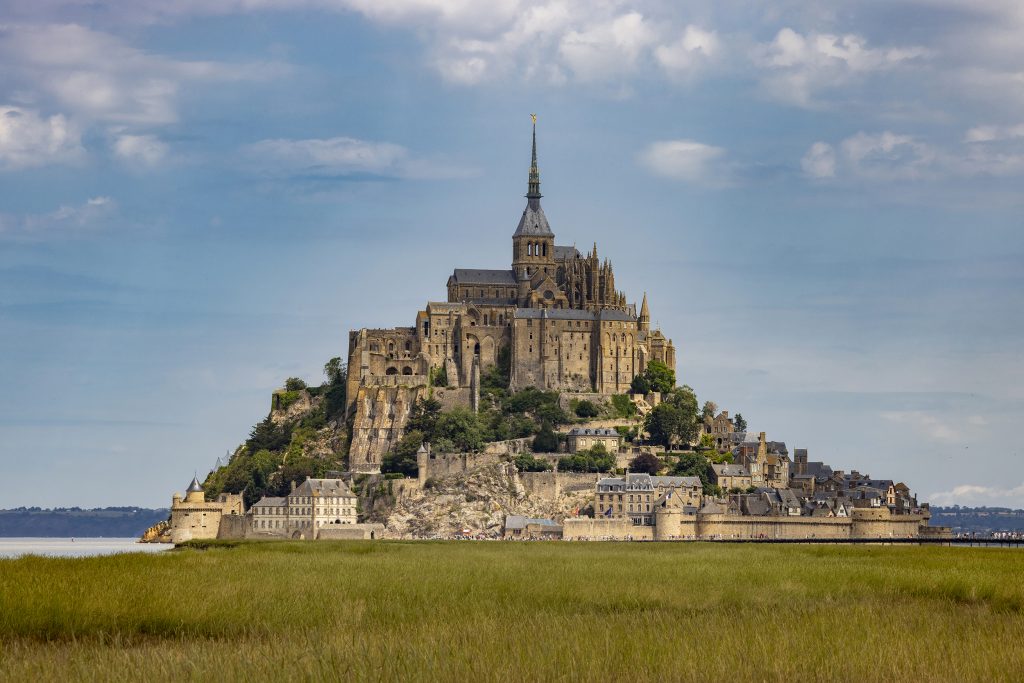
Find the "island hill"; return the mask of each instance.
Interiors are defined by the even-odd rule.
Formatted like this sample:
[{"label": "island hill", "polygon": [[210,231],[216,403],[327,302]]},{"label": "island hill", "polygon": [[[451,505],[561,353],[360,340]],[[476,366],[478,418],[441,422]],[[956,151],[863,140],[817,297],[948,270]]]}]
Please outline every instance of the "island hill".
[{"label": "island hill", "polygon": [[677,386],[675,344],[652,325],[646,294],[637,309],[615,285],[612,263],[599,257],[596,243],[588,253],[558,244],[542,207],[535,121],[526,205],[513,235],[510,269],[455,269],[447,281],[447,302],[428,302],[409,327],[351,331],[347,363],[339,356],[325,365],[326,382],[315,388],[294,377],[272,395],[270,413],[223,465],[172,499],[171,519],[147,532],[147,539],[181,541],[202,538],[392,538],[483,537],[592,539],[827,538],[902,538],[948,534],[948,529],[928,526],[929,511],[903,483],[835,469],[757,431],[708,400],[701,405],[690,386]]}]

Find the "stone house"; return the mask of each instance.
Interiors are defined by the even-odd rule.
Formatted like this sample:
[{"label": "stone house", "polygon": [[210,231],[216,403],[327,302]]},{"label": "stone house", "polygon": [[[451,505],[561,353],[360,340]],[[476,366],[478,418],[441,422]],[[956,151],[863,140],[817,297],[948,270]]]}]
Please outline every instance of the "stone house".
[{"label": "stone house", "polygon": [[735,464],[722,463],[722,464],[711,464],[713,483],[726,491],[733,488],[746,489],[753,485],[750,474],[745,467]]},{"label": "stone house", "polygon": [[264,497],[251,507],[251,529],[253,533],[279,536],[317,538],[320,529],[357,524],[357,497],[341,479],[314,479],[308,477],[303,483],[297,486],[285,497]]},{"label": "stone house", "polygon": [[577,427],[569,431],[566,436],[567,450],[572,453],[591,448],[597,445],[603,445],[609,453],[615,453],[619,451],[623,438],[617,430],[608,428],[585,428]]},{"label": "stone house", "polygon": [[600,479],[596,486],[594,508],[595,517],[616,518],[629,518],[636,526],[649,526],[653,524],[653,514],[657,500],[670,491],[678,504],[699,507],[703,492],[703,487],[699,478],[693,477],[654,476],[640,473]]}]

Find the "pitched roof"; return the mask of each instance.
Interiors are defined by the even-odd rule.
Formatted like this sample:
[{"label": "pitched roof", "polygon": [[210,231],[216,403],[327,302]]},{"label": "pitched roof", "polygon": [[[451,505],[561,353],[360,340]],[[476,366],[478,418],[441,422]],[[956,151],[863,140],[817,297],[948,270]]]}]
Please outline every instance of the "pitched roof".
[{"label": "pitched roof", "polygon": [[264,496],[252,506],[253,508],[258,507],[284,507],[286,504],[286,497],[272,497]]},{"label": "pitched roof", "polygon": [[315,495],[322,496],[355,496],[342,479],[318,479],[308,478],[294,489],[290,495],[296,495],[311,496]]},{"label": "pitched roof", "polygon": [[573,246],[561,246],[555,245],[553,249],[553,256],[556,261],[572,259],[581,257],[580,252]]},{"label": "pitched roof", "polygon": [[679,486],[688,487],[702,487],[702,482],[698,477],[692,476],[652,476],[651,479],[653,485],[657,487],[668,486],[675,487]]},{"label": "pitched roof", "polygon": [[569,435],[578,436],[621,436],[617,430],[609,428],[583,428],[577,427],[568,432]]},{"label": "pitched roof", "polygon": [[455,269],[453,273],[452,277],[457,283],[464,284],[484,284],[517,285],[513,270],[473,269]]},{"label": "pitched roof", "polygon": [[539,199],[535,201],[531,199],[524,210],[520,221],[513,237],[524,236],[539,236],[554,237],[544,212],[540,205]]},{"label": "pitched roof", "polygon": [[712,464],[712,468],[716,475],[717,476],[734,476],[745,477],[750,475],[746,468],[737,464],[721,463],[723,464]]}]

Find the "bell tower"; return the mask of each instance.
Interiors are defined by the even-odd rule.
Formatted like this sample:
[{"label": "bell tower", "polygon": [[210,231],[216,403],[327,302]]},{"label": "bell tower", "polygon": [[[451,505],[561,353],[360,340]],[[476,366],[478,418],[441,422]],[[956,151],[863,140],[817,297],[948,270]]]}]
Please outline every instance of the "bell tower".
[{"label": "bell tower", "polygon": [[527,204],[513,238],[513,256],[512,267],[518,279],[529,278],[539,270],[554,275],[555,271],[554,258],[554,237],[540,203],[541,197],[539,171],[537,163],[536,124],[536,114],[530,114],[533,122],[532,155],[528,181]]}]

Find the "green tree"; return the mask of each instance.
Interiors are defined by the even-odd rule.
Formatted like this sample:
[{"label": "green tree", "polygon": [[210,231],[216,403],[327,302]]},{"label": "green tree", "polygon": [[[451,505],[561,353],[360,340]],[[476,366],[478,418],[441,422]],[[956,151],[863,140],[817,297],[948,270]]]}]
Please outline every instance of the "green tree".
[{"label": "green tree", "polygon": [[714,402],[709,400],[704,402],[701,412],[702,419],[707,420],[714,418],[718,411],[718,405]]},{"label": "green tree", "polygon": [[652,391],[664,393],[671,392],[675,387],[675,373],[665,363],[655,360],[650,360],[648,364],[646,371],[647,378],[650,383]]},{"label": "green tree", "polygon": [[283,451],[291,441],[291,425],[286,424],[276,425],[269,416],[254,426],[246,443],[246,447],[250,454],[260,450],[277,451]]},{"label": "green tree", "polygon": [[679,442],[688,444],[697,440],[700,429],[700,422],[698,412],[698,403],[696,395],[687,384],[674,390],[665,399],[679,409],[679,421],[677,435]]},{"label": "green tree", "polygon": [[440,413],[437,418],[434,429],[434,439],[439,443],[451,444],[452,448],[460,452],[466,452],[478,450],[483,444],[483,434],[476,414],[465,408],[457,408],[450,411]]},{"label": "green tree", "polygon": [[578,451],[574,454],[560,459],[558,467],[559,471],[572,472],[610,472],[615,468],[616,464],[615,456],[607,451],[603,445],[599,444],[591,448]]},{"label": "green tree", "polygon": [[736,413],[733,419],[734,426],[735,432],[747,432],[747,422],[743,417],[741,413]]},{"label": "green tree", "polygon": [[382,460],[381,467],[382,473],[399,473],[408,477],[415,477],[418,473],[417,454],[424,441],[424,434],[416,430],[411,430],[406,432],[393,451],[386,454]]},{"label": "green tree", "polygon": [[682,415],[678,407],[669,402],[663,402],[650,411],[645,419],[644,428],[649,434],[653,443],[669,448],[678,441],[682,425]]},{"label": "green tree", "polygon": [[597,417],[600,411],[594,403],[585,399],[579,401],[576,405],[575,412],[578,417],[585,418],[590,418]]},{"label": "green tree", "polygon": [[534,452],[553,453],[558,451],[559,441],[550,423],[544,422],[535,437],[532,446]]},{"label": "green tree", "polygon": [[662,468],[662,462],[658,457],[650,453],[641,453],[630,462],[630,470],[634,472],[645,473],[652,475],[656,475]]},{"label": "green tree", "polygon": [[304,389],[308,386],[306,384],[302,379],[294,377],[286,378],[285,385],[285,389],[289,391],[296,391]]},{"label": "green tree", "polygon": [[714,495],[714,490],[718,488],[712,481],[710,464],[707,458],[703,454],[697,453],[683,453],[678,456],[678,459],[673,469],[674,476],[691,476],[698,477],[701,481],[705,495]]},{"label": "green tree", "polygon": [[419,431],[424,434],[425,439],[432,442],[435,438],[438,419],[441,414],[441,404],[438,400],[428,397],[415,402],[410,412],[406,429]]},{"label": "green tree", "polygon": [[336,386],[340,384],[344,384],[347,378],[347,366],[340,357],[333,357],[324,366],[323,371],[329,385]]},{"label": "green tree", "polygon": [[638,374],[632,379],[630,390],[632,394],[641,394],[645,395],[651,392],[651,384],[645,374]]},{"label": "green tree", "polygon": [[529,453],[521,453],[515,457],[513,461],[517,469],[521,472],[537,472],[548,471],[552,469],[551,463],[542,458],[537,458]]}]

